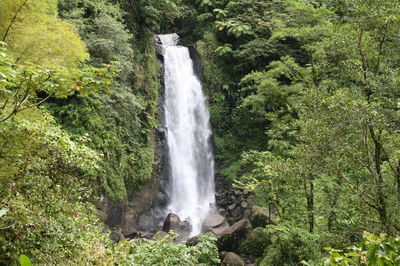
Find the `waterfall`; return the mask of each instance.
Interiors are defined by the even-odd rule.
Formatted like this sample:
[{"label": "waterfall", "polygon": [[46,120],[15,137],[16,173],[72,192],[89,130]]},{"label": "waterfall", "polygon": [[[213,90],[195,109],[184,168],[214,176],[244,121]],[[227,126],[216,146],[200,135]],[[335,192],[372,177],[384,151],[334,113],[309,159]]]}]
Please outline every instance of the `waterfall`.
[{"label": "waterfall", "polygon": [[166,137],[168,148],[168,160],[171,174],[170,178],[171,182],[169,190],[170,197],[167,211],[177,214],[182,219],[187,219],[191,222],[192,228],[191,236],[201,233],[201,225],[206,216],[210,214],[215,203],[214,168],[214,157],[211,142],[212,131],[210,127],[209,114],[205,96],[203,92],[201,83],[194,70],[194,65],[187,47],[178,46],[179,35],[175,34],[158,35],[161,42],[164,56],[164,72],[165,98],[164,102],[165,116]]}]

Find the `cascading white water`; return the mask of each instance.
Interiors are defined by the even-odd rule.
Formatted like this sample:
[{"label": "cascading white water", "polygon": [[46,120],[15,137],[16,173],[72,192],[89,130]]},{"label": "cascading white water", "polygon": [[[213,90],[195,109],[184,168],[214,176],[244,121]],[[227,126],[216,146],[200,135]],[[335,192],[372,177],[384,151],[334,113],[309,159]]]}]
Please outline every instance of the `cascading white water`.
[{"label": "cascading white water", "polygon": [[165,122],[167,130],[167,142],[169,153],[169,160],[171,175],[170,201],[168,207],[168,211],[177,214],[182,219],[189,219],[192,225],[191,236],[201,233],[201,223],[211,211],[215,203],[214,168],[214,158],[210,140],[212,132],[210,127],[209,116],[205,95],[203,93],[201,83],[195,73],[193,63],[188,48],[177,45],[179,38],[176,34],[168,34],[159,36],[164,52],[164,70],[165,100],[164,104],[165,112]]}]

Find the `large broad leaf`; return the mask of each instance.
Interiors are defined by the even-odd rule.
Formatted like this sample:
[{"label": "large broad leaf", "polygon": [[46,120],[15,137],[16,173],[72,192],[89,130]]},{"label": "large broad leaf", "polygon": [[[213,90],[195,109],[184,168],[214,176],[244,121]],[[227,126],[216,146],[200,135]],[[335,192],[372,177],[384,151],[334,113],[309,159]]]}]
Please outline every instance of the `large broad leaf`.
[{"label": "large broad leaf", "polygon": [[8,211],[8,209],[0,209],[0,217],[4,216]]},{"label": "large broad leaf", "polygon": [[31,266],[32,264],[32,263],[28,256],[27,256],[23,254],[21,255],[20,256],[20,265],[23,266]]}]

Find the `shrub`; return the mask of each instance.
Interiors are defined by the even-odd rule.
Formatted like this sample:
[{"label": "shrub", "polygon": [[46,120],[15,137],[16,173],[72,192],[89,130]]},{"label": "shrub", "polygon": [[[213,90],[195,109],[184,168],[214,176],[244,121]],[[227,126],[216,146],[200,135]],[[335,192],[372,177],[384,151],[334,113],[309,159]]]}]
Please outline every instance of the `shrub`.
[{"label": "shrub", "polygon": [[305,230],[288,225],[279,225],[277,226],[269,226],[268,230],[270,234],[271,244],[265,249],[264,257],[261,261],[260,266],[272,265],[297,265],[305,261],[317,261],[322,255],[319,250],[319,242],[317,237]]},{"label": "shrub", "polygon": [[164,266],[175,265],[219,265],[220,261],[217,247],[216,246],[216,238],[211,234],[209,234],[199,237],[198,242],[195,246],[188,247],[183,244],[179,244],[172,242],[179,236],[175,233],[170,233],[167,237],[155,240],[142,240],[138,242],[132,241],[124,241],[119,244],[115,252],[117,263],[123,265],[141,265],[145,266],[156,265]]}]

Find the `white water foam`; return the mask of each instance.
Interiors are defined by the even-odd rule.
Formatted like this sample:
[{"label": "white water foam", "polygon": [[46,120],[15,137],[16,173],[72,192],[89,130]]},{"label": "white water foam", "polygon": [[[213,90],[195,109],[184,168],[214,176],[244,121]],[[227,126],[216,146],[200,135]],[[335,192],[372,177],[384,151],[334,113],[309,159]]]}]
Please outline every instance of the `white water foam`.
[{"label": "white water foam", "polygon": [[210,118],[207,105],[206,98],[203,92],[201,83],[194,70],[194,66],[188,48],[176,45],[180,37],[176,34],[158,35],[162,43],[164,52],[164,66],[165,100],[164,104],[167,133],[167,142],[169,153],[169,161],[171,173],[170,201],[166,211],[177,214],[182,219],[188,219],[192,225],[191,237],[201,233],[201,225],[203,221],[211,212],[215,203],[214,167],[214,156],[210,139],[212,134],[210,124]]}]

